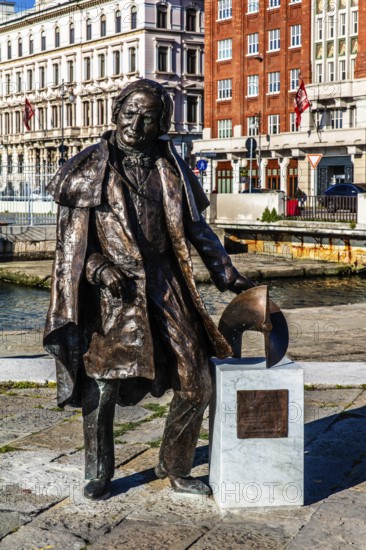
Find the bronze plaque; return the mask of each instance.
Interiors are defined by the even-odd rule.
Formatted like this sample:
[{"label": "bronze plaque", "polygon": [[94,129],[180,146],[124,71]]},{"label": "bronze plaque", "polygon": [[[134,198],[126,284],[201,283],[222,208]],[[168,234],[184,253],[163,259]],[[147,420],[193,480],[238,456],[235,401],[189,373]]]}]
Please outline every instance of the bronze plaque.
[{"label": "bronze plaque", "polygon": [[288,390],[282,389],[280,390],[243,390],[237,391],[237,436],[239,439],[252,438],[283,438],[288,436],[288,408],[289,394]]}]

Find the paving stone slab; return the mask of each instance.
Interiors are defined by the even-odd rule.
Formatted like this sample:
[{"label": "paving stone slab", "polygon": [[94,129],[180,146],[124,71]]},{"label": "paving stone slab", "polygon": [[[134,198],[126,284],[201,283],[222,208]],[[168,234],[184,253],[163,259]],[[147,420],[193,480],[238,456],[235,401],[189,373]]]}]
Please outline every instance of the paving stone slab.
[{"label": "paving stone slab", "polygon": [[23,526],[15,533],[9,535],[0,542],[0,550],[44,550],[48,549],[57,550],[80,550],[85,547],[85,541],[67,532],[54,530],[50,531],[45,530],[41,530],[30,525]]},{"label": "paving stone slab", "polygon": [[73,415],[71,412],[54,410],[41,408],[30,408],[26,407],[17,414],[4,418],[0,423],[0,430],[8,430],[13,432],[30,433],[43,430]]},{"label": "paving stone slab", "polygon": [[87,548],[94,550],[130,550],[150,550],[154,549],[165,550],[184,550],[191,547],[191,544],[202,535],[202,531],[184,526],[154,524],[154,523],[125,520],[112,530],[112,532],[105,535]]},{"label": "paving stone slab", "polygon": [[122,407],[117,405],[115,409],[115,413],[114,422],[115,424],[119,424],[127,422],[137,422],[141,420],[145,419],[152,415],[152,411],[147,410],[141,406],[134,406]]},{"label": "paving stone slab", "polygon": [[[132,430],[127,432],[122,435],[115,438],[118,441],[130,443],[145,443],[159,440],[163,434],[165,423],[165,418],[157,418],[150,421],[144,423]],[[118,429],[118,426],[115,427]]]},{"label": "paving stone slab", "polygon": [[245,522],[232,523],[228,524],[220,523],[213,529],[204,535],[189,548],[197,550],[216,550],[220,548],[234,550],[275,550],[284,549],[289,538],[284,531],[276,526],[270,526],[244,521]]},{"label": "paving stone slab", "polygon": [[55,451],[66,453],[84,445],[82,422],[72,417],[70,420],[66,419],[62,422],[58,421],[58,423],[49,428],[29,436],[14,444],[14,446],[24,449],[31,448],[37,449],[41,452],[45,448]]},{"label": "paving stone slab", "polygon": [[311,519],[288,545],[287,550],[321,549],[324,550],[343,550],[349,548],[360,550],[366,548],[365,497],[364,493],[359,493],[355,491],[343,491],[345,492],[335,494],[322,504],[313,515]]},{"label": "paving stone slab", "polygon": [[32,518],[23,514],[19,514],[18,512],[6,512],[2,511],[4,512],[0,512],[0,540],[10,533],[17,529],[26,523],[30,522]]},{"label": "paving stone slab", "polygon": [[115,444],[115,467],[117,468],[127,463],[150,448],[148,445],[141,443],[134,443],[130,444],[126,443],[127,444]]}]

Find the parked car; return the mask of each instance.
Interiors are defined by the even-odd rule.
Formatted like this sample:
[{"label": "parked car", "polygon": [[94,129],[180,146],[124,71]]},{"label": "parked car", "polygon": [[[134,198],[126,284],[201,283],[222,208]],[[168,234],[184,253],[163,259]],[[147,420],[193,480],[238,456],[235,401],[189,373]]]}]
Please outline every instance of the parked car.
[{"label": "parked car", "polygon": [[335,212],[338,210],[348,210],[355,211],[357,207],[356,200],[352,200],[352,196],[356,198],[359,193],[366,193],[366,183],[341,183],[330,186],[318,199],[318,201],[321,206],[325,206],[329,212]]}]

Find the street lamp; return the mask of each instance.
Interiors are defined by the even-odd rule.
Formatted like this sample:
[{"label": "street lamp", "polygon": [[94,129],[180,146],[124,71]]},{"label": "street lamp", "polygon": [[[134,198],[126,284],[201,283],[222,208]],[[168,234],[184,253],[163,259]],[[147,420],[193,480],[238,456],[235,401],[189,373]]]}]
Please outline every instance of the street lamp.
[{"label": "street lamp", "polygon": [[[60,165],[63,165],[65,162],[64,154],[65,150],[64,141],[64,108],[65,98],[68,93],[63,79],[60,87],[61,105],[61,140],[60,153],[61,151]],[[75,100],[75,96],[73,95],[73,91],[71,87],[68,97],[68,99],[72,104]]]}]

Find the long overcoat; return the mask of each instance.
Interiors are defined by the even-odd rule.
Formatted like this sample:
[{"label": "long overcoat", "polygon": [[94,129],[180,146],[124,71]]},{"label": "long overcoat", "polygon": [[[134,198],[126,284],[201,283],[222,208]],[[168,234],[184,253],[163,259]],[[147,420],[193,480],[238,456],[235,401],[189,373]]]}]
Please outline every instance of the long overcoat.
[{"label": "long overcoat", "polygon": [[[118,206],[118,214],[123,230],[120,250],[122,267],[126,262],[137,282],[136,299],[131,303],[126,303],[125,322],[107,332],[93,334],[91,341],[85,338],[85,314],[88,304],[90,288],[85,272],[88,250],[88,235],[91,209],[101,204],[102,186],[106,180],[112,187],[121,177],[110,163],[108,143],[112,135],[108,131],[98,143],[87,148],[71,159],[60,169],[48,186],[48,190],[59,205],[56,248],[52,279],[51,301],[47,317],[44,338],[44,347],[56,357],[59,405],[79,404],[81,374],[84,367],[89,376],[96,378],[133,378],[154,379],[153,341],[148,319],[145,286],[145,275],[141,256],[130,226],[126,204],[123,198]],[[187,233],[196,235],[191,240],[201,256],[217,287],[223,291],[235,278],[237,273],[218,238],[201,216],[201,212],[207,207],[208,201],[197,179],[177,153],[170,141],[159,140],[159,158],[156,163],[162,184],[164,209],[167,228],[175,256],[196,310],[201,318],[209,343],[209,350],[212,355],[222,358],[231,355],[231,349],[208,314],[195,285]]]}]

